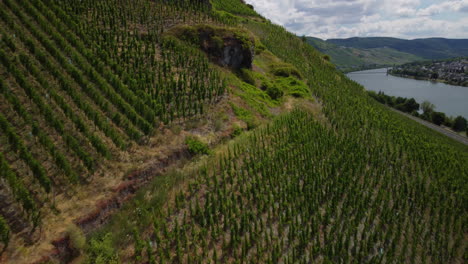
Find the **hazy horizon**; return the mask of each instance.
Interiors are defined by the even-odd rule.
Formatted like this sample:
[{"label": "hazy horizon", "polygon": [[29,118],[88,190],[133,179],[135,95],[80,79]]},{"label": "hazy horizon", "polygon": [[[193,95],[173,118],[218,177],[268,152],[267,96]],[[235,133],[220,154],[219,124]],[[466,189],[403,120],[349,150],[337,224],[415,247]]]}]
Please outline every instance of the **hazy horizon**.
[{"label": "hazy horizon", "polygon": [[363,36],[356,36],[341,38],[331,38],[325,39],[319,38],[315,36],[311,36],[305,35],[307,37],[311,37],[323,40],[338,39],[342,39],[361,38],[390,38],[397,39],[410,40],[427,39],[443,39],[462,40],[468,40],[468,37],[464,38],[456,38],[436,37],[417,38],[409,38],[411,39],[405,38],[401,38],[389,36],[371,36],[367,37]]}]

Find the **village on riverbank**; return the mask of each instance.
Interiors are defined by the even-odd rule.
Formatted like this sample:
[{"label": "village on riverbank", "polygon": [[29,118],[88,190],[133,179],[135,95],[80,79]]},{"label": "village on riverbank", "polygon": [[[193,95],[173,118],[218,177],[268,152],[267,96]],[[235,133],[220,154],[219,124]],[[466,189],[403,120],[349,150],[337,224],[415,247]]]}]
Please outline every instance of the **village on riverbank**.
[{"label": "village on riverbank", "polygon": [[395,67],[389,70],[388,73],[396,76],[410,78],[437,81],[460,86],[468,86],[468,58],[459,58],[440,61],[430,61],[410,63]]}]

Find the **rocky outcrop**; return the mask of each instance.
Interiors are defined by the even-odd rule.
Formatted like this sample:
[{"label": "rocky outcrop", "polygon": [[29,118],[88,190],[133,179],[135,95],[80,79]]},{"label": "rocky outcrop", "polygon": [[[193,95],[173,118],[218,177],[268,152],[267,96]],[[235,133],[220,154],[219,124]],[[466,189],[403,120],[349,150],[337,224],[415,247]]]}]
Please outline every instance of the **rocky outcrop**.
[{"label": "rocky outcrop", "polygon": [[197,26],[184,26],[173,29],[171,33],[181,40],[197,45],[208,55],[213,62],[224,67],[228,67],[235,70],[242,68],[251,68],[255,52],[255,42],[248,32],[237,29],[214,27],[207,25],[199,25]]},{"label": "rocky outcrop", "polygon": [[234,69],[247,68],[251,68],[254,56],[253,47],[245,47],[242,42],[237,39],[233,38],[225,38],[223,48],[222,55],[219,59],[221,65],[229,67]]}]

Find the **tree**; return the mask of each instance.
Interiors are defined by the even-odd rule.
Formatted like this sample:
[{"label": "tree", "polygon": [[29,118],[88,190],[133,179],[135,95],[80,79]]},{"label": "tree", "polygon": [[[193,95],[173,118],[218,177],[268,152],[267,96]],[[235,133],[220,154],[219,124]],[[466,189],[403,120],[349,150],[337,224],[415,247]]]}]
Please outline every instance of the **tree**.
[{"label": "tree", "polygon": [[414,98],[409,99],[405,99],[403,102],[399,100],[400,98],[399,96],[397,99],[397,102],[399,102],[396,108],[401,111],[409,113],[419,110],[419,105],[415,100]]},{"label": "tree", "polygon": [[463,131],[467,129],[468,123],[467,125],[467,121],[464,117],[460,116],[457,116],[454,121],[453,124],[452,128],[456,131]]},{"label": "tree", "polygon": [[423,101],[421,104],[421,109],[422,109],[424,113],[428,113],[428,114],[434,111],[435,107],[436,106],[428,101]]},{"label": "tree", "polygon": [[440,112],[432,112],[431,115],[431,119],[433,123],[440,126],[441,124],[445,122],[446,117],[444,113]]}]

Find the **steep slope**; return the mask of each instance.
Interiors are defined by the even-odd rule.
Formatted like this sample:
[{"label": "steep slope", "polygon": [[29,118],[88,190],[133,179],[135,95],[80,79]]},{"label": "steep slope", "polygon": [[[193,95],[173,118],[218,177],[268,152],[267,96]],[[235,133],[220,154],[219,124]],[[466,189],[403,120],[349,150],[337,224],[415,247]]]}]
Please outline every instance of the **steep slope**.
[{"label": "steep slope", "polygon": [[362,38],[354,37],[356,38],[342,39],[330,39],[326,41],[340,46],[364,49],[369,49],[386,47],[394,49],[398,51],[412,54],[425,59],[443,59],[455,57],[464,57],[468,56],[468,39],[455,39],[433,38],[408,40],[395,38],[381,37],[374,37]]},{"label": "steep slope", "polygon": [[[69,262],[80,256],[85,263],[147,262],[151,263],[318,262],[361,262],[462,263],[467,240],[465,235],[468,161],[468,149],[388,110],[368,97],[363,88],[348,79],[310,45],[258,15],[240,0],[186,1],[108,0],[3,0],[0,4],[1,28],[1,97],[0,140],[1,195],[0,240],[6,249],[0,261],[15,263]],[[217,65],[220,61],[216,54],[244,54],[238,49],[248,49],[254,54],[251,68],[232,69]],[[215,144],[232,137],[236,139],[209,151],[203,140]],[[194,154],[212,152],[209,156],[200,156],[189,162]],[[241,126],[253,130],[243,134]]]},{"label": "steep slope", "polygon": [[[183,263],[282,263],[362,262],[462,263],[466,237],[463,231],[467,185],[467,148],[451,141],[386,109],[366,96],[364,89],[341,74],[314,49],[280,27],[259,18],[235,17],[236,10],[227,5],[220,11],[231,12],[229,25],[247,28],[256,35],[269,51],[295,66],[306,79],[312,92],[322,102],[325,118],[318,121],[305,106],[279,117],[273,122],[239,138],[226,148],[219,149],[214,157],[205,159],[173,174],[184,178],[185,185],[174,184],[174,193],[162,199],[160,195],[150,195],[159,189],[156,184],[141,192],[140,198],[133,201],[130,210],[123,211],[114,222],[92,237],[88,252],[89,261],[106,256],[110,259],[120,258],[126,261],[137,261]],[[133,237],[126,242],[123,237]],[[449,247],[446,241],[454,241]]]},{"label": "steep slope", "polygon": [[[210,6],[205,2],[159,2],[155,3],[127,1],[121,4],[127,7],[116,14],[115,7],[104,1],[15,1],[8,0],[0,2],[0,48],[0,132],[1,195],[0,206],[3,241],[12,240],[5,258],[18,263],[26,260],[15,259],[43,253],[35,245],[41,246],[41,242],[55,239],[78,218],[92,210],[96,201],[111,198],[120,182],[128,182],[124,176],[136,165],[156,161],[184,150],[183,134],[179,136],[166,129],[175,122],[182,125],[189,121],[204,115],[213,103],[218,102],[225,93],[226,85],[219,70],[215,69],[201,51],[178,43],[172,39],[162,39],[162,32],[170,25],[181,23],[186,19],[193,22],[214,21],[205,15]],[[34,245],[26,254],[18,251],[25,244]],[[153,20],[153,13],[165,14]]]},{"label": "steep slope", "polygon": [[372,48],[360,48],[340,46],[331,42],[311,37],[307,37],[307,42],[320,51],[330,56],[333,63],[342,71],[346,72],[369,68],[383,67],[397,65],[422,60],[424,59],[409,53],[401,52],[385,46]]}]

